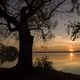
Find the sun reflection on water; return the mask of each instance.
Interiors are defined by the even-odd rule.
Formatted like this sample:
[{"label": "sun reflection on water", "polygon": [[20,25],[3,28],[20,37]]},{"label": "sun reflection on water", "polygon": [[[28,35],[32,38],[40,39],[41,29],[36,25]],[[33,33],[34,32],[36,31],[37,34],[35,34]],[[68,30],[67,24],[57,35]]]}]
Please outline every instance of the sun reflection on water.
[{"label": "sun reflection on water", "polygon": [[73,53],[70,53],[70,56],[73,57]]},{"label": "sun reflection on water", "polygon": [[[49,56],[49,61],[52,61],[53,65],[52,63],[53,68],[55,68],[57,70],[70,73],[79,74],[80,74],[80,52],[78,52],[78,53],[71,50],[69,53],[51,53],[47,54],[49,53],[46,54]],[[42,57],[44,55],[41,53],[40,55],[36,54],[39,55],[34,57],[34,58],[39,57]],[[41,56],[41,55],[42,55],[42,56]]]}]

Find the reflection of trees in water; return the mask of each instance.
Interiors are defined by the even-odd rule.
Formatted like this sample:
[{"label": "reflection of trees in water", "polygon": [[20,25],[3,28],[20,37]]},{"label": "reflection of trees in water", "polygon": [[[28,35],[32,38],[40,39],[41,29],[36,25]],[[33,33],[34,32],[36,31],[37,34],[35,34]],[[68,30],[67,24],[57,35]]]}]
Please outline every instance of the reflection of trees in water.
[{"label": "reflection of trees in water", "polygon": [[16,47],[12,46],[6,46],[0,43],[0,64],[2,64],[7,61],[10,62],[15,60],[18,56],[18,49]]}]

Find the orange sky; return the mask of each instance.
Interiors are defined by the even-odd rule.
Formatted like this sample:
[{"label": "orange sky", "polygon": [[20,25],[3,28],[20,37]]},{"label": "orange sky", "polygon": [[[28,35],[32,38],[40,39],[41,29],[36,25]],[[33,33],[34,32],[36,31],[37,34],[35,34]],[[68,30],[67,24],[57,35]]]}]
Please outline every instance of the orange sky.
[{"label": "orange sky", "polygon": [[34,41],[33,50],[36,51],[70,51],[68,50],[73,49],[75,51],[76,50],[80,50],[80,39],[78,39],[75,41],[70,40],[70,38],[65,38],[61,36],[56,36],[56,38],[50,40],[44,43],[43,43],[40,41]]}]

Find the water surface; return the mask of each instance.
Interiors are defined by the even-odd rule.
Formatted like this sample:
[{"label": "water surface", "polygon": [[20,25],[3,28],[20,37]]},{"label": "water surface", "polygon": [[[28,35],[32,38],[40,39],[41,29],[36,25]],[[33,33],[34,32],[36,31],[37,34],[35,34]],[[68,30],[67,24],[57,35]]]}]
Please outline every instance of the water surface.
[{"label": "water surface", "polygon": [[75,52],[77,53],[33,53],[33,60],[36,60],[34,59],[39,58],[43,56],[48,56],[50,61],[52,61],[53,65],[52,66],[57,70],[67,72],[76,74],[80,74],[80,53],[78,52],[79,53]]}]

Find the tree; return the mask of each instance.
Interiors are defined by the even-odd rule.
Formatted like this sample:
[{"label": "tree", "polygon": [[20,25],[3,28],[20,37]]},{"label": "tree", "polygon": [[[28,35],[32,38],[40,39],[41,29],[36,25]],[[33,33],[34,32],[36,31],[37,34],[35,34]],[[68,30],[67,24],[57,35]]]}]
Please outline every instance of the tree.
[{"label": "tree", "polygon": [[[74,42],[75,39],[79,38],[80,34],[80,22],[76,21],[72,22],[70,20],[67,28],[68,29],[66,29],[69,35],[71,35],[71,38]],[[72,2],[73,7],[72,7],[70,11],[71,13],[75,12],[76,9],[76,12],[79,16],[80,14],[80,5],[79,0],[71,0]]]},{"label": "tree", "polygon": [[0,18],[2,19],[0,24],[2,25],[6,25],[8,28],[10,32],[12,32],[17,31],[19,34],[19,54],[18,63],[17,65],[18,69],[22,70],[26,70],[28,71],[29,69],[29,72],[32,68],[32,46],[34,37],[31,34],[31,30],[34,30],[40,32],[42,34],[42,38],[45,40],[47,38],[51,38],[52,36],[51,29],[55,30],[54,29],[55,25],[56,27],[56,21],[55,23],[52,28],[48,23],[47,25],[47,21],[51,18],[52,13],[62,4],[66,1],[64,0],[59,0],[61,1],[57,0],[0,0]]},{"label": "tree", "polygon": [[74,42],[75,39],[79,38],[80,34],[80,22],[70,22],[70,24],[68,26],[67,31],[70,36],[71,34],[71,38]]}]

